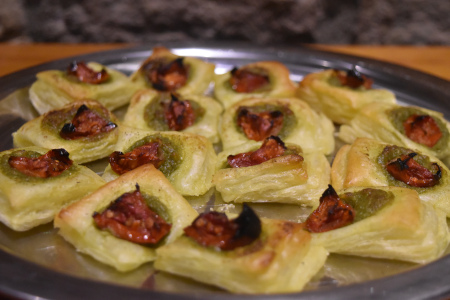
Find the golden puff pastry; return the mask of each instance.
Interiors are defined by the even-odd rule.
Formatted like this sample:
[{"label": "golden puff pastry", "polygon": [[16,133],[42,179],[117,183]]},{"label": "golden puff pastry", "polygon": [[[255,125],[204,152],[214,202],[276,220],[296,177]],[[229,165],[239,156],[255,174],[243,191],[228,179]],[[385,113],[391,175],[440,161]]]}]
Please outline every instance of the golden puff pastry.
[{"label": "golden puff pastry", "polygon": [[[363,108],[349,124],[341,126],[338,137],[344,141],[350,144],[358,137],[365,137],[379,140],[386,143],[394,144],[412,149],[415,149],[423,153],[435,156],[442,159],[450,155],[450,123],[444,119],[442,113],[418,107],[412,106],[405,107],[393,104],[383,103],[372,103]],[[429,122],[422,127],[421,121]],[[411,131],[409,138],[406,130]],[[418,135],[418,131],[422,131],[422,135]],[[433,129],[430,132],[430,124]],[[415,117],[417,121],[411,120]],[[428,129],[422,128],[428,127]]]},{"label": "golden puff pastry", "polygon": [[[444,211],[450,217],[450,172],[446,165],[437,158],[433,156],[424,154],[405,148],[387,144],[375,140],[363,138],[359,138],[351,145],[345,145],[338,151],[332,165],[331,172],[331,183],[337,189],[343,189],[354,186],[398,186],[416,190],[421,200],[425,201]],[[401,180],[395,178],[396,175],[389,173],[386,166],[389,162],[399,159],[402,155],[411,156],[411,152],[417,154],[410,158],[431,171],[422,170],[424,172],[430,172],[429,181],[435,185],[429,186],[417,186],[414,182],[414,178],[410,178],[410,183],[408,184]],[[407,168],[412,170],[412,166]]]},{"label": "golden puff pastry", "polygon": [[[209,139],[213,143],[218,143],[219,139],[217,126],[222,112],[222,108],[220,104],[210,97],[198,95],[186,95],[186,96],[162,94],[149,89],[138,91],[132,98],[124,119],[124,123],[128,126],[146,130],[165,131],[170,131],[172,130],[197,134],[201,135]],[[173,103],[180,103],[184,104],[188,102],[188,109],[184,106],[183,111],[191,109],[193,113],[192,121],[188,116],[183,119],[187,119],[186,125],[181,122],[176,122],[178,114],[173,116],[174,121],[171,123],[165,114],[170,112],[169,109]]]},{"label": "golden puff pastry", "polygon": [[426,263],[441,257],[448,245],[450,239],[445,213],[429,204],[421,201],[416,191],[398,187],[355,187],[338,191],[339,198],[352,206],[355,212],[355,218],[353,222],[343,227],[319,233],[312,233],[312,243],[323,246],[330,252],[351,255],[408,261],[418,263]]},{"label": "golden puff pastry", "polygon": [[304,154],[299,146],[292,144],[286,144],[286,151],[280,156],[271,159],[256,165],[232,168],[227,162],[227,158],[232,155],[254,151],[260,147],[252,143],[246,143],[226,150],[218,154],[218,160],[216,171],[213,178],[213,184],[225,202],[233,202],[237,203],[250,202],[264,202],[287,203],[299,204],[314,207],[318,205],[318,200],[323,191],[330,182],[330,165],[324,154],[316,153]]},{"label": "golden puff pastry", "polygon": [[370,103],[376,102],[379,103],[395,103],[396,99],[394,94],[388,90],[367,88],[363,86],[353,88],[342,84],[339,79],[337,74],[345,76],[345,71],[330,70],[323,71],[306,75],[300,83],[296,93],[297,97],[307,102],[311,107],[317,111],[322,112],[333,121],[339,124],[348,124],[361,108]]},{"label": "golden puff pastry", "polygon": [[154,47],[151,56],[144,61],[136,72],[131,75],[130,79],[141,88],[150,88],[162,92],[175,92],[181,94],[193,95],[198,94],[204,94],[213,80],[215,65],[193,57],[183,57],[175,55],[168,49],[164,47]]},{"label": "golden puff pastry", "polygon": [[105,70],[109,77],[106,81],[96,84],[81,81],[74,76],[68,75],[67,71],[52,70],[41,72],[37,74],[37,80],[30,88],[29,93],[31,102],[38,112],[42,114],[52,110],[60,108],[75,101],[87,99],[91,99],[96,100],[110,110],[112,110],[127,104],[138,88],[125,74],[91,61],[87,66],[97,72]]},{"label": "golden puff pastry", "polygon": [[[15,132],[13,134],[13,142],[15,147],[21,147],[36,146],[48,148],[65,148],[70,154],[70,158],[77,163],[84,163],[96,160],[108,156],[113,150],[119,134],[118,124],[118,120],[112,113],[99,103],[93,100],[84,100],[70,103],[62,108],[51,111],[32,120],[26,123]],[[84,123],[90,120],[95,123]]]},{"label": "golden puff pastry", "polygon": [[[258,98],[267,97],[286,98],[295,96],[296,85],[289,79],[290,72],[284,64],[274,61],[262,61],[245,65],[236,70],[236,68],[224,74],[216,75],[215,80],[214,94],[215,98],[219,100],[225,108],[227,108],[240,101],[247,98]],[[246,79],[245,76],[260,76],[264,79],[256,86],[252,83],[255,79]],[[241,77],[239,82],[233,82],[231,77],[235,76],[236,72],[250,72]],[[242,89],[238,88],[241,83]]]},{"label": "golden puff pastry", "polygon": [[[12,167],[9,163],[10,157],[24,157],[35,158],[47,153],[49,149],[38,147],[28,147],[26,148],[18,148],[1,152],[0,155],[0,221],[9,227],[17,231],[24,231],[53,220],[54,216],[62,208],[70,203],[80,199],[86,195],[102,186],[105,182],[101,177],[86,167],[75,164],[71,164],[68,168],[55,176],[45,177],[39,177],[24,173]],[[63,149],[58,149],[54,151],[63,151]]]},{"label": "golden puff pastry", "polygon": [[[156,258],[155,249],[164,244],[172,242],[181,234],[184,227],[190,224],[197,215],[197,213],[182,196],[177,193],[161,172],[157,170],[151,165],[144,165],[125,174],[119,178],[108,183],[98,190],[86,197],[62,210],[55,218],[55,227],[59,229],[59,233],[79,251],[93,257],[97,260],[113,267],[120,271],[130,271],[147,262],[152,261]],[[155,245],[144,245],[132,242],[115,236],[110,231],[98,229],[93,218],[94,213],[100,213],[104,210],[114,201],[125,194],[136,191],[136,184],[145,198],[148,206],[167,222],[171,225],[170,233]]]},{"label": "golden puff pastry", "polygon": [[[115,149],[116,150],[126,154],[143,145],[154,142],[160,143],[158,153],[158,155],[162,155],[159,170],[166,176],[177,191],[184,196],[196,196],[205,194],[212,187],[212,177],[214,173],[217,157],[211,143],[204,137],[195,134],[176,132],[154,132],[136,129],[128,127],[122,131]],[[103,178],[108,182],[120,176],[111,167],[110,163],[106,168],[103,174]]]},{"label": "golden puff pastry", "polygon": [[157,258],[154,264],[155,268],[159,270],[183,276],[208,284],[214,285],[232,292],[241,293],[257,293],[262,294],[296,292],[300,291],[323,266],[328,255],[324,248],[320,246],[312,245],[310,235],[304,228],[302,224],[281,220],[269,219],[262,219],[262,231],[260,237],[249,245],[237,248],[233,250],[222,251],[212,247],[204,247],[189,237],[183,235],[172,243],[157,249]]},{"label": "golden puff pastry", "polygon": [[[225,110],[219,129],[219,134],[221,138],[224,150],[249,142],[256,144],[256,141],[260,141],[264,139],[266,135],[277,135],[286,143],[298,144],[302,148],[304,153],[318,153],[329,154],[334,151],[335,143],[333,135],[335,128],[333,124],[326,116],[311,109],[308,104],[296,98],[251,98],[239,102]],[[250,120],[255,119],[253,114],[265,114],[266,116],[258,117],[254,127],[251,123],[243,126],[238,126],[238,116],[245,116],[244,112],[248,115]],[[244,129],[244,126],[261,128],[259,137],[250,139]],[[271,120],[267,121],[267,115],[276,117],[275,121]],[[277,119],[280,120],[277,127]]]}]

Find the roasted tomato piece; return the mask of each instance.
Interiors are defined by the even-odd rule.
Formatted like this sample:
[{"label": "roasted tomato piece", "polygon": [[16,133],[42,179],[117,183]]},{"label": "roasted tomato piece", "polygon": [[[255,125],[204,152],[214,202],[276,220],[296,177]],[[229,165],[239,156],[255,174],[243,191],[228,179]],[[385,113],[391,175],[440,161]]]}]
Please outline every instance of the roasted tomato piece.
[{"label": "roasted tomato piece", "polygon": [[164,157],[159,151],[161,141],[155,141],[136,148],[129,152],[124,154],[124,153],[117,151],[113,152],[109,157],[109,161],[112,169],[117,174],[121,175],[138,167],[145,164],[153,164],[155,168],[159,168],[164,161]]},{"label": "roasted tomato piece", "polygon": [[276,157],[282,156],[285,152],[286,148],[283,142],[280,138],[275,136],[270,136],[272,137],[267,138],[258,150],[234,155],[229,155],[227,158],[228,165],[234,168],[246,167],[251,166],[257,165]]},{"label": "roasted tomato piece", "polygon": [[94,222],[98,228],[107,230],[117,237],[122,239],[141,244],[156,244],[169,233],[172,225],[168,223],[162,218],[148,207],[145,200],[140,192],[139,186],[136,184],[136,191],[124,194],[114,201],[101,213],[95,212],[93,215]]},{"label": "roasted tomato piece", "polygon": [[342,85],[347,86],[351,88],[358,88],[362,86],[367,89],[371,89],[372,83],[373,85],[373,80],[364,75],[359,72],[354,68],[353,69],[348,71],[344,74],[340,71],[335,69],[335,73]]},{"label": "roasted tomato piece", "polygon": [[352,207],[341,200],[331,185],[329,185],[327,190],[325,191],[320,199],[320,205],[308,218],[306,222],[306,226],[309,231],[315,233],[324,232],[340,228],[352,223],[355,217],[355,212]]},{"label": "roasted tomato piece", "polygon": [[36,158],[22,157],[11,156],[8,160],[9,165],[13,168],[26,175],[30,176],[43,178],[54,177],[59,175],[66,170],[72,166],[73,161],[69,159],[69,153],[64,149],[54,149],[47,152],[47,153]]},{"label": "roasted tomato piece", "polygon": [[412,158],[418,154],[414,153],[410,153],[410,154],[402,156],[390,162],[386,165],[386,169],[394,178],[414,187],[430,187],[434,186],[439,183],[442,173],[441,169],[438,164],[434,163],[433,165],[437,170],[435,175],[429,170],[425,167],[421,165]]},{"label": "roasted tomato piece", "polygon": [[118,126],[114,123],[106,120],[100,116],[94,111],[90,109],[84,104],[79,107],[71,123],[65,123],[60,132],[60,136],[64,139],[69,140],[80,139],[78,138],[93,136],[97,135],[101,133],[110,132]]},{"label": "roasted tomato piece", "polygon": [[177,96],[171,93],[171,101],[163,104],[164,108],[164,115],[166,122],[171,130],[178,131],[182,130],[188,127],[194,125],[196,118],[195,112],[190,101],[188,100],[183,101],[179,100]]},{"label": "roasted tomato piece", "polygon": [[239,93],[251,93],[266,86],[270,83],[269,76],[262,74],[265,72],[253,72],[252,70],[244,68],[238,69],[234,67],[231,71],[231,77],[229,81],[231,86],[233,90]]},{"label": "roasted tomato piece", "polygon": [[214,247],[224,250],[232,250],[239,247],[245,246],[250,244],[260,236],[261,230],[261,222],[259,218],[251,208],[244,203],[242,213],[235,219],[229,220],[225,213],[213,212],[203,213],[196,218],[191,225],[184,229],[185,234],[190,237],[203,246]]},{"label": "roasted tomato piece", "polygon": [[403,124],[405,131],[406,136],[413,141],[431,148],[439,141],[442,136],[442,132],[436,122],[431,116],[427,115],[418,115],[414,114],[407,118]]},{"label": "roasted tomato piece", "polygon": [[67,74],[76,77],[80,81],[85,83],[94,84],[100,84],[105,82],[110,79],[110,75],[103,69],[99,72],[97,72],[88,67],[84,62],[72,62],[67,69]]},{"label": "roasted tomato piece", "polygon": [[183,62],[183,58],[177,58],[177,59],[170,61],[163,59],[159,59],[153,60],[146,64],[143,68],[143,70],[148,80],[152,85],[156,89],[160,91],[173,91],[185,85],[187,81],[188,77],[188,68]]},{"label": "roasted tomato piece", "polygon": [[284,117],[282,112],[277,110],[275,111],[253,112],[247,107],[240,107],[238,111],[237,118],[237,124],[243,131],[247,138],[253,140],[257,141],[261,141],[270,136],[274,136],[278,135],[282,128],[283,124]]}]

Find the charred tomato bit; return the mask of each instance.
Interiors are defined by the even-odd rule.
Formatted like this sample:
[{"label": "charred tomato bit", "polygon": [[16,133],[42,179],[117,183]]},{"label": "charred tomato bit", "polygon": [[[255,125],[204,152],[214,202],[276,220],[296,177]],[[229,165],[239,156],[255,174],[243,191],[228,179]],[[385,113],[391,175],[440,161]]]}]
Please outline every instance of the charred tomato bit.
[{"label": "charred tomato bit", "polygon": [[414,114],[407,118],[403,123],[403,128],[404,126],[406,136],[413,141],[431,148],[439,141],[442,136],[442,132],[436,122],[431,116],[427,115],[420,115]]},{"label": "charred tomato bit", "polygon": [[144,198],[140,192],[139,185],[136,184],[136,191],[124,194],[114,201],[101,213],[95,212],[93,215],[94,222],[99,229],[107,230],[117,237],[122,239],[141,244],[156,244],[169,233],[172,225],[168,223],[162,218],[148,207]]},{"label": "charred tomato bit", "polygon": [[184,229],[185,234],[190,237],[203,246],[210,247],[215,247],[224,250],[231,250],[251,244],[255,240],[260,236],[261,230],[261,222],[259,218],[255,213],[248,205],[244,204],[241,214],[235,219],[229,220],[226,214],[217,212],[209,212],[200,214],[193,222],[192,224]]},{"label": "charred tomato bit", "polygon": [[161,141],[157,140],[136,148],[129,152],[124,154],[124,153],[117,151],[113,152],[109,157],[109,161],[112,169],[117,174],[121,175],[138,167],[145,164],[151,164],[155,166],[155,168],[159,168],[164,161],[164,158],[162,154],[159,150]]},{"label": "charred tomato bit", "polygon": [[229,82],[233,90],[239,93],[251,93],[264,87],[268,85],[270,81],[268,76],[260,73],[254,72],[250,69],[244,68],[233,68],[231,71],[231,76]]},{"label": "charred tomato bit", "polygon": [[270,136],[274,136],[278,135],[282,128],[283,124],[284,116],[282,112],[278,110],[274,111],[252,112],[249,108],[245,107],[239,107],[237,115],[237,124],[243,131],[247,138],[253,140],[257,141],[261,141]]},{"label": "charred tomato bit", "polygon": [[167,103],[161,103],[164,107],[164,115],[166,122],[170,129],[175,131],[179,131],[191,126],[195,123],[196,117],[195,112],[191,103],[189,100],[182,101],[175,95],[171,93],[171,101]]},{"label": "charred tomato bit", "polygon": [[315,233],[324,232],[340,228],[350,224],[354,221],[355,216],[355,212],[352,207],[341,200],[332,186],[328,184],[328,189],[325,191],[320,199],[319,207],[309,216],[306,222],[306,226],[309,231]]},{"label": "charred tomato bit", "polygon": [[85,83],[94,84],[100,84],[105,82],[109,80],[110,76],[104,68],[99,72],[97,72],[88,67],[84,62],[76,62],[76,61],[71,63],[67,69],[67,74],[76,77],[80,81]]},{"label": "charred tomato bit", "polygon": [[335,70],[335,73],[339,80],[341,84],[342,85],[347,86],[354,89],[358,88],[362,86],[367,89],[371,89],[372,83],[373,85],[373,80],[362,74],[354,68],[353,69],[348,71],[344,73],[338,70]]},{"label": "charred tomato bit", "polygon": [[13,156],[9,157],[8,162],[11,167],[24,174],[30,176],[43,178],[54,177],[59,175],[63,172],[71,167],[73,163],[73,161],[69,159],[69,154],[66,150],[61,148],[62,149],[54,149],[47,152],[47,153],[36,158],[22,157]]},{"label": "charred tomato bit", "polygon": [[80,139],[78,138],[86,137],[95,136],[102,133],[110,132],[118,126],[116,124],[105,119],[100,116],[94,111],[90,109],[84,104],[79,107],[71,123],[64,124],[60,132],[60,136],[64,139],[69,140]]},{"label": "charred tomato bit", "polygon": [[417,187],[432,187],[438,184],[442,175],[442,171],[438,164],[435,163],[431,164],[437,168],[436,174],[434,174],[428,169],[421,165],[412,158],[418,154],[414,153],[411,153],[407,155],[403,155],[399,158],[393,160],[386,165],[386,170],[397,180],[401,181],[410,186]]},{"label": "charred tomato bit", "polygon": [[276,157],[282,156],[285,152],[287,148],[285,147],[284,143],[280,138],[275,136],[270,136],[272,137],[267,138],[258,150],[234,155],[229,155],[227,158],[228,165],[234,168],[246,167],[251,166],[257,165]]},{"label": "charred tomato bit", "polygon": [[157,59],[151,61],[142,68],[148,80],[154,88],[160,91],[173,91],[185,85],[187,81],[188,77],[188,67],[183,63],[184,58],[183,57],[170,61],[163,59]]}]

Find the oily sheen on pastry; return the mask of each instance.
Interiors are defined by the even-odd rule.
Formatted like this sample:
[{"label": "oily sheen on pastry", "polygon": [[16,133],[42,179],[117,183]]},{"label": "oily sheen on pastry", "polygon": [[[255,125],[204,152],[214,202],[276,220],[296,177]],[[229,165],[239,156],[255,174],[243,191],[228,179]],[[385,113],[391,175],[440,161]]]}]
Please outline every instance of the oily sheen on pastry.
[{"label": "oily sheen on pastry", "polygon": [[[130,271],[147,262],[152,261],[156,258],[155,250],[162,245],[173,242],[182,232],[183,228],[192,222],[197,213],[182,196],[177,193],[162,173],[150,165],[144,165],[125,174],[119,178],[106,184],[98,190],[86,197],[62,210],[55,218],[55,227],[59,229],[58,233],[74,246],[77,250],[91,256],[97,260],[113,267],[120,271]],[[114,206],[127,204],[125,197],[129,197],[131,193],[136,193],[137,189],[142,196],[145,208],[149,208],[158,215],[153,221],[141,220],[143,208],[137,210],[133,206],[114,211]],[[162,219],[169,230],[163,238],[156,243],[144,244],[142,240],[153,238],[151,234],[139,236],[139,227],[149,226]],[[134,219],[129,225],[127,221],[111,222],[111,226],[105,229],[100,227],[94,220],[94,216],[104,214],[106,218],[110,215],[112,219],[118,214],[119,216],[122,211],[127,220]],[[129,240],[124,237],[134,238],[136,240]],[[137,229],[132,226],[138,222]],[[117,235],[123,231],[123,236]],[[158,234],[158,227],[154,231]],[[109,208],[109,212],[103,213]],[[133,213],[134,208],[137,212]]]}]

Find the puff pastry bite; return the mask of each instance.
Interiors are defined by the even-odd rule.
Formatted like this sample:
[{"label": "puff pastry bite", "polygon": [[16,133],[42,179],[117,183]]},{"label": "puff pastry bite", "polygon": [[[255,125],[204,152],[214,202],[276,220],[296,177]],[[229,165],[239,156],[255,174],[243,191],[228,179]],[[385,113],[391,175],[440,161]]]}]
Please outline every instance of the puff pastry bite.
[{"label": "puff pastry bite", "polygon": [[[263,219],[258,223],[252,215],[249,208],[244,205],[244,210],[237,218],[230,220],[224,214],[213,212],[202,214],[185,230],[185,235],[181,236],[175,241],[162,247],[157,250],[157,258],[154,264],[156,269],[190,278],[205,283],[217,286],[232,292],[243,293],[273,293],[296,292],[302,290],[304,286],[322,267],[328,254],[323,247],[312,245],[310,235],[301,224],[287,221],[271,219]],[[208,231],[208,227],[224,230],[225,234],[218,236],[213,231]]]},{"label": "puff pastry bite", "polygon": [[137,71],[130,76],[131,80],[142,88],[150,88],[162,92],[176,92],[180,94],[203,94],[208,88],[213,79],[214,73],[215,65],[193,57],[183,57],[175,55],[168,49],[164,47],[155,47],[150,57],[145,60]]},{"label": "puff pastry bite", "polygon": [[65,148],[70,154],[70,158],[77,163],[84,163],[92,161],[108,156],[113,150],[118,138],[118,120],[112,113],[99,103],[93,100],[84,100],[71,103],[57,110],[53,110],[26,123],[15,132],[13,134],[13,142],[15,147],[21,147],[36,146],[48,148]]},{"label": "puff pastry bite", "polygon": [[384,89],[372,89],[372,80],[363,75],[356,70],[344,71],[330,69],[323,71],[306,75],[299,84],[296,94],[299,98],[307,102],[314,109],[323,113],[333,121],[339,124],[348,124],[361,108],[370,103],[376,102],[379,103],[395,103],[396,99],[393,93]]},{"label": "puff pastry bite", "polygon": [[296,98],[253,98],[243,100],[225,110],[219,129],[219,133],[225,150],[247,142],[256,143],[263,140],[271,135],[278,136],[286,143],[298,144],[303,149],[304,153],[310,153],[315,152],[329,154],[334,150],[335,141],[333,135],[335,129],[333,124],[326,116],[311,109],[308,104]]},{"label": "puff pastry bite", "polygon": [[116,146],[116,151],[110,155],[109,159],[110,163],[106,168],[103,174],[105,180],[110,181],[143,164],[153,164],[164,174],[179,193],[186,196],[196,196],[205,194],[212,187],[212,178],[215,168],[217,157],[211,143],[204,137],[195,134],[175,132],[152,132],[130,128],[127,128],[122,131]]},{"label": "puff pastry bite", "polygon": [[91,192],[97,189],[105,183],[101,177],[86,167],[75,164],[69,158],[69,153],[63,149],[55,149],[51,150],[39,147],[27,147],[4,151],[0,153],[0,221],[9,227],[17,231],[24,231],[53,220],[55,214],[66,205],[80,199]]},{"label": "puff pastry bite", "polygon": [[395,187],[355,187],[337,192],[330,186],[323,194],[319,208],[312,213],[306,222],[306,226],[313,234],[313,243],[324,246],[329,252],[352,255],[409,261],[419,263],[425,263],[438,258],[443,254],[449,242],[449,233],[445,213],[420,200],[416,191],[410,189]]},{"label": "puff pastry bite", "polygon": [[268,202],[291,203],[313,206],[317,206],[319,197],[330,182],[330,165],[325,155],[318,153],[303,154],[301,148],[294,144],[284,144],[278,137],[268,137],[260,147],[253,144],[244,144],[222,152],[218,154],[217,170],[213,178],[213,183],[225,202],[234,202],[238,203],[249,202]]},{"label": "puff pastry bite", "polygon": [[156,256],[155,249],[174,240],[181,234],[184,227],[190,224],[198,214],[182,196],[177,193],[162,173],[150,165],[145,165],[125,174],[116,180],[110,182],[88,196],[62,210],[55,218],[54,227],[59,228],[59,233],[79,251],[93,257],[97,260],[113,267],[120,271],[130,271],[147,262],[154,260]]},{"label": "puff pastry bite", "polygon": [[289,77],[290,73],[286,66],[279,62],[273,61],[262,61],[245,65],[234,69],[224,74],[216,75],[215,80],[214,94],[215,98],[219,100],[226,109],[235,103],[247,98],[275,97],[280,98],[294,97],[295,93],[296,87]]},{"label": "puff pastry bite", "polygon": [[86,64],[83,62],[73,62],[66,71],[52,70],[41,72],[37,74],[37,80],[31,87],[29,93],[31,102],[38,112],[42,114],[54,109],[58,109],[72,102],[85,99],[91,99],[96,100],[110,110],[120,107],[128,103],[132,95],[137,91],[138,87],[130,81],[126,75],[116,70],[107,67],[95,62],[90,62]]},{"label": "puff pastry bite", "polygon": [[344,141],[351,144],[356,138],[361,137],[376,139],[384,142],[418,150],[423,153],[435,156],[442,159],[450,155],[450,123],[444,119],[442,113],[414,106],[405,107],[393,104],[381,103],[373,103],[363,108],[351,122],[349,125],[341,126],[338,136]]},{"label": "puff pastry bite", "polygon": [[450,216],[450,172],[444,163],[434,156],[423,154],[417,151],[402,147],[383,143],[375,140],[363,138],[359,138],[351,145],[346,145],[341,148],[336,155],[331,170],[331,181],[333,186],[337,189],[347,188],[353,186],[397,186],[416,190],[422,200],[428,202],[444,211]]},{"label": "puff pastry bite", "polygon": [[176,131],[187,132],[201,135],[207,138],[213,143],[218,143],[219,139],[217,126],[222,112],[222,108],[220,104],[210,97],[198,95],[183,96],[175,94],[164,94],[148,89],[140,91],[133,96],[124,119],[124,123],[128,126],[146,130],[163,131]]}]

